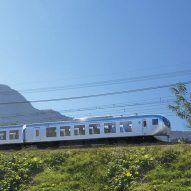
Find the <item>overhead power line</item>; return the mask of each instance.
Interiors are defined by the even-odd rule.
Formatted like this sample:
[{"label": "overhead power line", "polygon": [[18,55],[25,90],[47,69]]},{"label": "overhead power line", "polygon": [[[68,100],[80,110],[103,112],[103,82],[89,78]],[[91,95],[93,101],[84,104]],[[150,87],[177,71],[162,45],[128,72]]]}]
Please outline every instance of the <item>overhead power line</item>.
[{"label": "overhead power line", "polygon": [[[115,111],[110,113],[109,112],[105,113],[107,112],[101,113],[96,113],[93,115],[89,115],[86,117],[100,116],[100,115],[102,116],[106,115],[104,116],[110,115],[108,116],[112,115],[116,115],[129,116],[133,116],[131,115],[135,114],[135,111],[134,113],[132,112],[125,112],[119,111]],[[173,117],[172,116],[176,117],[176,115],[172,113],[168,112],[160,112],[156,113],[155,111],[155,114],[160,114],[165,116],[169,116]],[[138,112],[138,115],[141,115],[150,114],[150,112],[146,112],[148,111],[144,112]],[[79,118],[84,116],[76,116],[76,118]],[[153,111],[152,112],[153,114]],[[136,113],[137,114],[137,111]]]},{"label": "overhead power line", "polygon": [[[73,89],[85,88],[96,87],[106,86],[120,84],[135,82],[142,81],[146,81],[150,80],[159,79],[182,76],[185,75],[189,75],[191,74],[191,70],[181,70],[183,71],[178,71],[165,73],[149,75],[139,76],[140,77],[123,78],[119,79],[109,80],[94,82],[77,84],[73,84],[62,86],[46,87],[30,89],[23,90],[19,90],[19,92],[26,93],[35,93],[46,92],[57,91]],[[1,94],[15,94],[11,91],[7,90],[8,91],[0,91]]]},{"label": "overhead power line", "polygon": [[61,110],[58,112],[67,113],[73,112],[84,111],[100,110],[106,109],[117,108],[129,107],[140,106],[150,105],[165,104],[166,104],[170,101],[175,101],[173,100],[170,100],[166,101],[157,101],[141,103],[139,101],[139,103],[123,104],[110,104],[101,106],[87,107],[75,109],[71,109]]},{"label": "overhead power line", "polygon": [[110,80],[95,82],[81,84],[77,84],[62,86],[53,87],[43,88],[30,89],[21,91],[23,93],[44,92],[63,90],[82,88],[87,88],[92,87],[105,86],[110,85],[127,83],[131,82],[144,81],[156,79],[166,78],[175,77],[183,75],[189,75],[191,74],[191,70],[182,70],[184,71],[168,72],[170,73],[157,74],[141,76],[139,77],[125,78]]},{"label": "overhead power line", "polygon": [[[169,84],[157,86],[155,86],[143,88],[129,90],[119,91],[111,92],[96,94],[87,95],[77,96],[61,98],[46,99],[38,100],[25,101],[17,102],[1,102],[0,105],[13,104],[17,104],[34,103],[52,102],[60,101],[64,101],[73,100],[83,99],[99,97],[108,96],[124,94],[139,92],[160,89],[171,87],[177,85],[177,83],[173,83],[175,84]],[[191,81],[186,81],[188,82],[182,82],[185,84],[190,84],[191,82]]]},{"label": "overhead power line", "polygon": [[[168,107],[164,107],[164,104],[166,103],[162,103],[155,105],[154,106],[148,103],[147,106],[148,107],[142,108],[130,108],[127,106],[122,107],[118,108],[118,107],[109,108],[105,108],[103,112],[103,109],[102,111],[99,110],[99,112],[97,109],[93,110],[93,114],[98,113],[99,113],[100,115],[100,111],[102,115],[102,113],[114,112],[117,111],[121,111],[121,113],[128,112],[132,113],[149,112],[155,112],[155,113],[162,110],[166,110],[167,108]],[[0,119],[7,118],[24,117],[34,116],[39,117],[39,115],[46,115],[46,113],[39,113],[41,112],[37,113],[31,112],[32,113],[22,114],[8,115],[4,116],[0,116]],[[48,119],[50,119],[50,117],[45,117]],[[59,111],[57,112],[61,112],[63,111]],[[146,107],[146,104],[145,105]],[[119,110],[116,110],[117,109]]]},{"label": "overhead power line", "polygon": [[[158,106],[163,106],[165,104],[170,103],[168,102],[172,100],[161,101],[161,100],[159,101],[146,102],[132,103],[126,103],[102,105],[95,106],[93,107],[77,108],[75,109],[61,110],[57,111],[63,113],[63,114],[71,112],[79,112],[101,110],[109,109],[122,108],[129,108],[137,106],[139,107],[146,106],[148,107],[146,109],[150,108],[154,106],[154,110],[158,104]],[[0,118],[15,117],[19,117],[33,115],[35,116],[42,115],[46,114],[46,112],[40,111],[38,112],[32,112],[25,114],[20,114],[8,115],[2,116],[1,114]],[[141,108],[144,109],[146,108]],[[139,109],[140,111],[140,108]]]},{"label": "overhead power line", "polygon": [[[137,109],[133,108],[130,109],[126,108],[116,109],[118,110],[114,109],[109,109],[107,112],[106,110],[102,111],[97,111],[90,113],[89,113],[85,115],[86,117],[91,116],[89,117],[97,116],[101,116],[106,115],[104,116],[110,115],[112,116],[118,113],[120,115],[124,115],[126,116],[138,114],[138,115],[149,114],[162,114],[166,115],[167,113],[169,114],[173,114],[171,115],[175,116],[177,115],[173,113],[167,108],[153,107],[155,108],[144,107],[146,108],[140,108],[142,109],[138,108]],[[84,114],[78,114],[73,116],[77,117],[75,118],[84,117]]]}]

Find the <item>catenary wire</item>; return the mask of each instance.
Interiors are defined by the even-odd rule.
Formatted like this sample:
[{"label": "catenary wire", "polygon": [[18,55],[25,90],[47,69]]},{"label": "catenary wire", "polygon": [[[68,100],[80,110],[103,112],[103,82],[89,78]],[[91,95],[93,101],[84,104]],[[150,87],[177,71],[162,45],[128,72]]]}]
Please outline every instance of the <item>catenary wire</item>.
[{"label": "catenary wire", "polygon": [[[154,86],[150,87],[142,88],[127,90],[111,92],[102,93],[98,94],[85,95],[79,96],[68,97],[62,98],[45,99],[37,100],[25,101],[5,102],[1,102],[0,105],[15,104],[33,103],[53,102],[58,101],[62,101],[73,100],[82,99],[93,98],[107,96],[118,95],[132,93],[138,92],[149,91],[153,90],[166,88],[175,86],[178,83],[174,83],[172,84],[168,84],[164,85]],[[191,84],[191,81],[186,81],[181,83],[187,84]]]},{"label": "catenary wire", "polygon": [[[118,79],[101,81],[88,83],[78,84],[73,84],[69,85],[52,87],[38,88],[22,90],[19,90],[19,92],[24,93],[36,93],[45,92],[56,91],[73,89],[84,88],[95,87],[102,86],[106,86],[111,85],[128,83],[132,82],[145,81],[157,79],[175,77],[185,75],[189,75],[191,74],[191,70],[181,70],[183,71],[178,71],[166,73],[157,74],[141,76],[137,77],[127,78]],[[6,90],[8,91],[0,91],[1,94],[10,95],[15,94],[17,93],[14,93],[10,90]]]},{"label": "catenary wire", "polygon": [[[122,104],[120,105],[114,104],[98,106],[95,107],[90,109],[88,108],[83,108],[83,110],[79,109],[73,110],[70,112],[88,111],[99,110],[111,109],[118,108],[129,108],[137,106],[142,107],[142,106],[146,106],[150,108],[154,106],[154,110],[156,106],[163,106],[165,104],[169,103],[169,99],[168,101],[157,101],[153,102],[141,103],[124,104],[123,106]],[[0,118],[15,117],[33,115],[36,116],[34,115],[38,116],[40,114],[46,114],[46,112],[40,111],[38,112],[36,114],[36,112],[24,114],[18,114],[9,116],[9,115],[4,116],[0,116]],[[62,112],[65,110],[59,110],[61,111],[57,111],[63,113],[63,114],[68,112]],[[139,109],[140,111],[140,108]]]}]

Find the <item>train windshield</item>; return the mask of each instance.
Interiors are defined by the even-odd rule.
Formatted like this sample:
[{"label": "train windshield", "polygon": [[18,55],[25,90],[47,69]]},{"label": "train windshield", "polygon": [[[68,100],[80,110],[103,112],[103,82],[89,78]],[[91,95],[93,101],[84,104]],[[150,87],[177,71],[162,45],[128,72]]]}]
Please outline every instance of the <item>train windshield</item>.
[{"label": "train windshield", "polygon": [[163,117],[163,121],[166,126],[170,128],[170,122],[167,118]]}]

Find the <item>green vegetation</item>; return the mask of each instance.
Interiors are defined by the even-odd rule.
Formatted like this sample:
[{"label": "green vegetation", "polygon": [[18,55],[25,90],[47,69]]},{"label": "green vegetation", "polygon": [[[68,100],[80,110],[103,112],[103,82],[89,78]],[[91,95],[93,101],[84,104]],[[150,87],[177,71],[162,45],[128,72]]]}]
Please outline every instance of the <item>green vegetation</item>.
[{"label": "green vegetation", "polygon": [[178,84],[170,89],[175,96],[176,101],[175,99],[174,105],[169,105],[169,109],[170,109],[174,112],[175,112],[177,116],[181,118],[186,120],[188,128],[189,127],[191,127],[191,93],[189,93],[187,88],[185,84],[181,83],[178,83]]},{"label": "green vegetation", "polygon": [[51,149],[44,150],[26,149],[19,151],[0,151],[0,190],[7,191],[21,190],[34,191],[118,191],[187,191],[191,190],[191,145],[182,144],[176,145],[135,146],[130,145],[120,146],[109,146],[96,148],[66,149],[59,149],[55,150]]}]

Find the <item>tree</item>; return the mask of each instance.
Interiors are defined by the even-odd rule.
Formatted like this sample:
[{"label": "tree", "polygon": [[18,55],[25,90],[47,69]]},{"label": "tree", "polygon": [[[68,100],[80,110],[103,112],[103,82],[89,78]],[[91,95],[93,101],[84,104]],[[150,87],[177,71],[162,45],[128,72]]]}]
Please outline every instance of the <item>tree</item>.
[{"label": "tree", "polygon": [[175,95],[176,99],[174,102],[174,105],[169,105],[169,109],[170,109],[177,114],[176,115],[183,119],[185,119],[187,123],[188,127],[191,127],[191,93],[188,93],[186,85],[182,83],[178,83],[177,85],[171,88],[172,93]]}]

